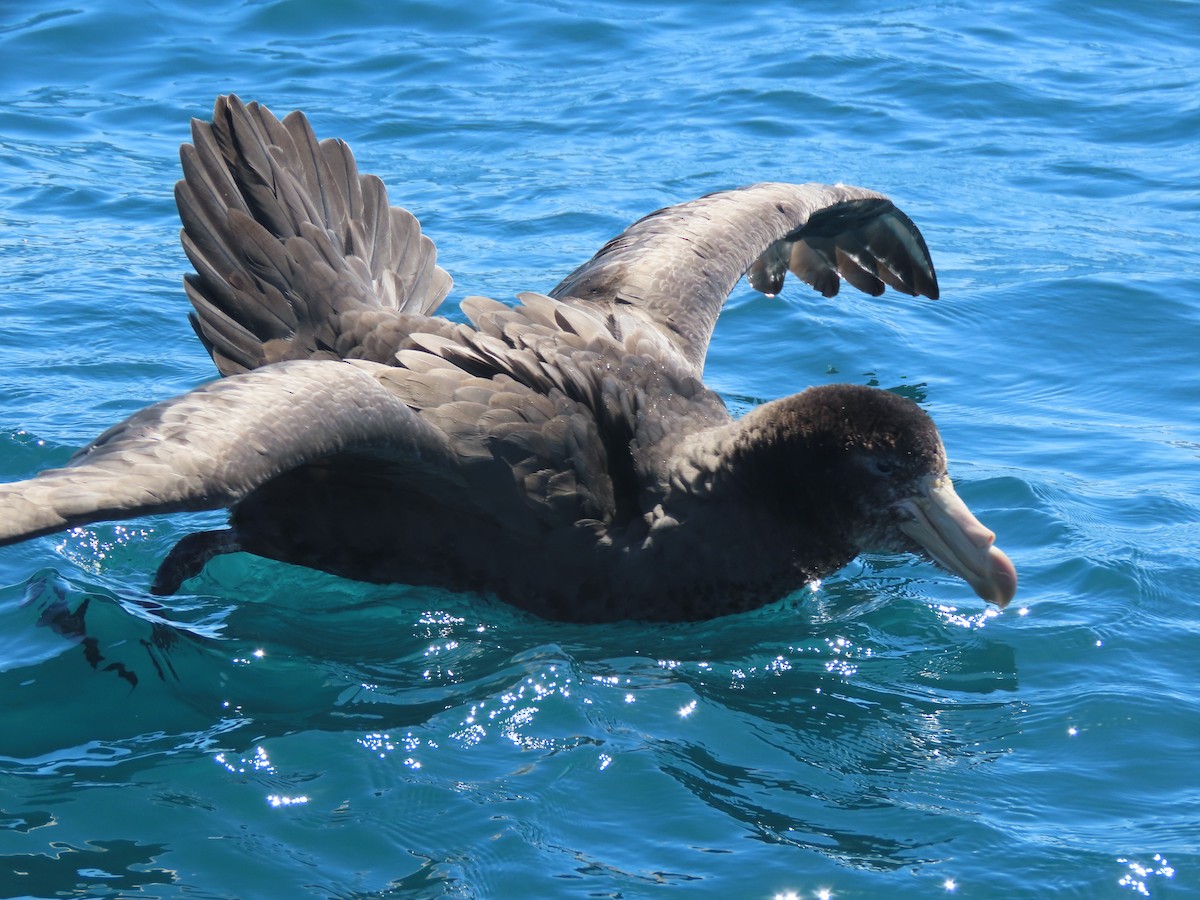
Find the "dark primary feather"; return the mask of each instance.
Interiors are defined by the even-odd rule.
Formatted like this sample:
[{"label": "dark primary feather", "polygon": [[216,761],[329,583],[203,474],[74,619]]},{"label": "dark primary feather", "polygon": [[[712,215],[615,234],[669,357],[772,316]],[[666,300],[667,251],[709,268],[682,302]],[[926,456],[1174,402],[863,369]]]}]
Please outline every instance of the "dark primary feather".
[{"label": "dark primary feather", "polygon": [[937,297],[936,277],[923,239],[913,223],[880,194],[848,186],[764,184],[718,193],[653,213],[628,228],[546,295],[523,293],[515,307],[477,296],[461,301],[468,325],[434,315],[451,285],[414,216],[389,204],[381,181],[360,173],[346,144],[317,138],[300,112],[278,121],[264,106],[219,97],[211,123],[195,121],[176,192],[184,248],[196,271],[184,280],[195,329],[226,378],[148,408],[106,432],[62,468],[0,488],[0,544],[94,521],[181,510],[229,507],[230,530],[192,535],[166,559],[155,589],[173,591],[217,553],[243,550],[360,579],[420,583],[491,592],[543,616],[581,620],[701,618],[756,607],[837,569],[864,548],[922,551],[968,580],[980,595],[1003,604],[1015,589],[1015,570],[950,489],[938,432],[916,405],[885,392],[848,385],[814,389],[761,407],[737,422],[699,378],[712,329],[729,290],[745,272],[759,291],[778,292],[787,270],[830,297],[844,281],[872,295],[892,288]]}]

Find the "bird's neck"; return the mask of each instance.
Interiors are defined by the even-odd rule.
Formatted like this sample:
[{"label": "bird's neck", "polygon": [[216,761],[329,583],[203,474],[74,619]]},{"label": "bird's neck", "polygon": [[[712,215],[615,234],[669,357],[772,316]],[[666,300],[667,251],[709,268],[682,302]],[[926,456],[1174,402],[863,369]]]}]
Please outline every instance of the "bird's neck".
[{"label": "bird's neck", "polygon": [[[803,394],[761,405],[738,420],[689,436],[678,448],[663,509],[668,516],[685,509],[689,527],[701,532],[706,524],[712,524],[714,534],[738,534],[741,548],[730,548],[733,553],[779,555],[786,559],[800,556],[820,560],[822,569],[831,570],[845,564],[855,554],[843,522],[846,510],[837,502],[839,491],[828,489],[828,444],[804,412]],[[825,572],[805,572],[805,578],[821,577]]]}]

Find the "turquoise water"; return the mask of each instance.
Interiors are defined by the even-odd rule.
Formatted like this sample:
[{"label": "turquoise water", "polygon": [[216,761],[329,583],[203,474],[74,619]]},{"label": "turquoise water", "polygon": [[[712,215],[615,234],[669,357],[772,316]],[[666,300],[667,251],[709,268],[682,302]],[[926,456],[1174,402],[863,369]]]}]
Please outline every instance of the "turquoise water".
[{"label": "turquoise water", "polygon": [[177,537],[220,516],[189,516],[100,525],[0,551],[0,897],[1187,897],[1200,895],[1200,271],[1200,6],[1192,2],[904,3],[484,3],[160,2],[104,0],[67,7],[32,2],[0,4],[0,479],[55,465],[119,417],[213,377],[212,365],[187,326],[172,188],[189,117],[206,115],[221,91],[309,113],[320,135],[344,137],[434,237],[459,297],[549,288],[632,219],[668,203],[755,180],[840,180],[888,192],[922,227],[940,272],[941,301],[845,294],[831,302],[793,287],[775,301],[738,287],[717,328],[706,377],[737,410],[827,380],[878,384],[913,396],[939,421],[961,492],[1022,572],[1017,602],[996,616],[957,581],[909,558],[864,558],[820,586],[751,614],[684,626],[550,624],[480,598],[398,586],[365,586],[244,556],[223,558],[162,607],[146,593],[151,574]]}]

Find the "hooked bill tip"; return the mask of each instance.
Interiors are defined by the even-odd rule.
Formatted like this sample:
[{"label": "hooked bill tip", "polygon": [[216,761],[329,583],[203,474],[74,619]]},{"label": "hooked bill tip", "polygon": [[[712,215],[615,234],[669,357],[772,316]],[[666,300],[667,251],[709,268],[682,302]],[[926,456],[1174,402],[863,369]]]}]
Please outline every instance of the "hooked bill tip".
[{"label": "hooked bill tip", "polygon": [[985,577],[973,586],[980,597],[1002,609],[1012,600],[1016,593],[1018,578],[1015,567],[1007,555],[993,544],[988,550],[989,569]]}]

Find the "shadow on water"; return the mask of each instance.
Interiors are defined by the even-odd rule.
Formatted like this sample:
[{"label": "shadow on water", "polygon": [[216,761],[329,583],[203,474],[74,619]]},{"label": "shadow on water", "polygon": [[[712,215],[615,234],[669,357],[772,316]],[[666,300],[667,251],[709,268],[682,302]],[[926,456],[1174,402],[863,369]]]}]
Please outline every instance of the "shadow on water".
[{"label": "shadow on water", "polygon": [[[422,789],[483,804],[533,802],[530,811],[513,815],[513,828],[538,834],[538,853],[610,866],[555,810],[582,759],[588,772],[601,772],[615,761],[646,778],[652,793],[693,798],[708,814],[750,841],[812,852],[850,868],[886,872],[941,860],[963,818],[976,818],[971,772],[1002,757],[1019,725],[1013,650],[984,631],[982,615],[958,628],[887,582],[887,561],[878,562],[882,593],[841,580],[750,614],[696,624],[583,626],[541,621],[487,599],[416,589],[359,585],[264,561],[228,557],[192,586],[209,592],[171,598],[170,609],[147,597],[41,571],[21,586],[0,591],[0,633],[7,636],[0,690],[0,766],[9,775],[74,780],[103,768],[105,781],[131,781],[169,758],[251,759],[258,748],[297,734],[331,736],[337,746],[370,751],[376,763],[402,744],[407,764],[375,772],[385,794]],[[44,811],[30,794],[25,807],[5,811],[13,822],[35,821]]]},{"label": "shadow on water", "polygon": [[176,872],[152,866],[168,849],[164,844],[145,844],[124,840],[95,840],[83,848],[61,843],[52,844],[52,853],[41,855],[0,856],[0,897],[113,896],[141,894],[145,888],[176,883]]},{"label": "shadow on water", "polygon": [[[0,757],[35,770],[120,761],[128,755],[115,747],[136,743],[139,756],[177,746],[238,748],[257,738],[298,727],[343,730],[353,723],[341,709],[355,705],[346,687],[377,677],[398,685],[420,685],[429,661],[405,655],[403,632],[394,631],[400,621],[416,636],[445,631],[446,623],[424,616],[414,626],[412,606],[374,602],[339,603],[343,594],[352,595],[354,584],[318,605],[297,609],[297,595],[285,586],[243,606],[207,597],[171,599],[169,608],[150,596],[69,579],[48,568],[34,575],[25,585],[0,592],[4,640],[0,688],[7,700],[0,710]],[[392,722],[418,723],[446,707],[447,697],[421,695],[419,688],[390,710]],[[378,714],[363,713],[363,727],[377,725]]]}]

